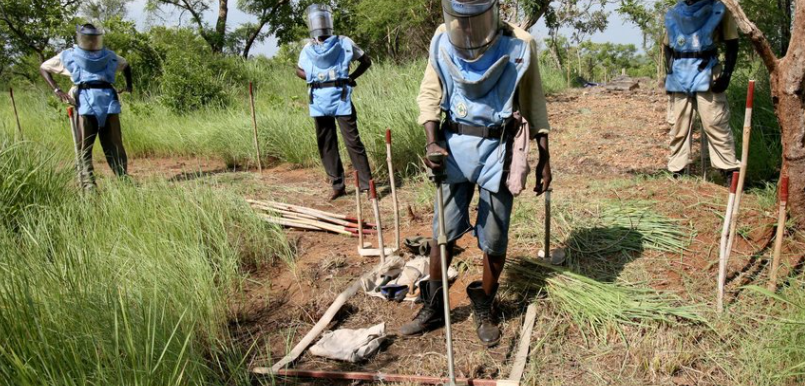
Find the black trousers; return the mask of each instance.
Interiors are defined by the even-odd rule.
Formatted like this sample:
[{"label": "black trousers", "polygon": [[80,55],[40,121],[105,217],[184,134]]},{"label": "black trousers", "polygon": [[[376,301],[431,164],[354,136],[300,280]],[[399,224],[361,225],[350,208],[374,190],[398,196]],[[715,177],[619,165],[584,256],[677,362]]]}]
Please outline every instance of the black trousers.
[{"label": "black trousers", "polygon": [[96,116],[84,115],[79,117],[78,148],[81,159],[79,170],[82,188],[91,189],[95,186],[94,175],[94,168],[92,158],[92,150],[97,137],[100,141],[107,162],[116,176],[125,176],[127,172],[127,156],[123,146],[122,133],[118,114],[109,114],[107,118],[105,127],[100,127]]},{"label": "black trousers", "polygon": [[345,188],[344,168],[340,157],[336,129],[336,120],[340,129],[342,137],[354,168],[358,171],[361,190],[369,189],[369,182],[371,174],[367,153],[359,135],[356,111],[353,104],[352,114],[348,116],[326,117],[318,117],[314,118],[317,136],[318,149],[326,172],[332,184],[333,190],[340,190]]}]

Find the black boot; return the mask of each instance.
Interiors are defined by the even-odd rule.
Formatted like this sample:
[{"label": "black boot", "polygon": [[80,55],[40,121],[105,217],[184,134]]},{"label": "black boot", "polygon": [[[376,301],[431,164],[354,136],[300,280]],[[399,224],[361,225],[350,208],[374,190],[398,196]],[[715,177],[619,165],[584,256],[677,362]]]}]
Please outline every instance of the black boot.
[{"label": "black boot", "polygon": [[467,294],[472,304],[475,324],[477,329],[477,334],[481,341],[488,347],[492,347],[498,344],[500,340],[501,334],[500,330],[496,323],[493,312],[493,304],[498,287],[496,283],[492,295],[487,295],[482,287],[482,282],[477,281],[470,284],[467,288]]},{"label": "black boot", "polygon": [[444,317],[443,286],[441,281],[430,280],[420,283],[421,296],[424,301],[422,307],[413,320],[400,328],[400,334],[405,336],[416,335],[444,326],[445,322]]}]

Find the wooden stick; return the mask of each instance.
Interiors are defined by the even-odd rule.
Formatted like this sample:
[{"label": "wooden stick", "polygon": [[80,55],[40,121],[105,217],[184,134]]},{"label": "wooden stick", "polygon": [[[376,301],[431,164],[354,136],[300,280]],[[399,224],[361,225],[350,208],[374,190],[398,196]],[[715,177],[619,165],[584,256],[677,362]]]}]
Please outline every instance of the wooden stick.
[{"label": "wooden stick", "polygon": [[23,140],[24,138],[18,113],[14,96],[13,89],[14,88],[9,87],[9,92],[12,105],[14,114],[16,119],[17,130],[19,135],[20,140]]},{"label": "wooden stick", "polygon": [[386,142],[387,162],[393,202],[393,206],[395,226],[395,240],[394,249],[399,251],[401,243],[400,218],[399,213],[399,205],[396,190],[396,185],[394,172],[392,158],[392,147],[391,132],[390,128],[386,128]]},{"label": "wooden stick", "polygon": [[531,337],[533,332],[533,328],[537,314],[537,307],[536,303],[531,303],[527,308],[525,319],[521,331],[520,338],[509,378],[509,381],[518,382],[521,380],[527,360],[531,341]]},{"label": "wooden stick", "polygon": [[285,226],[292,227],[315,230],[323,230],[345,235],[351,236],[354,234],[343,227],[311,220],[301,219],[290,219],[277,217],[266,215],[258,215],[266,221]]},{"label": "wooden stick", "polygon": [[[262,367],[257,367],[252,370],[253,374],[264,375],[269,375],[283,377],[320,379],[335,380],[344,380],[367,381],[375,383],[407,383],[433,385],[446,385],[450,383],[447,378],[428,376],[392,374],[361,372],[347,372],[312,370],[283,370],[273,371],[273,369]],[[473,386],[520,386],[520,381],[486,379],[458,378],[455,383],[459,384]]]},{"label": "wooden stick", "polygon": [[370,195],[372,202],[375,218],[377,225],[378,234],[377,234],[379,257],[380,255],[380,265],[385,264],[386,257],[384,240],[383,239],[382,224],[380,215],[380,211],[376,191],[374,180],[370,180]]},{"label": "wooden stick", "polygon": [[779,198],[778,221],[774,248],[772,265],[771,267],[769,281],[767,288],[770,291],[775,292],[777,288],[777,278],[780,261],[780,257],[785,230],[785,225],[787,214],[787,203],[789,192],[789,176],[783,176],[780,182],[779,193]]},{"label": "wooden stick", "polygon": [[[246,200],[250,203],[256,203],[276,207],[281,209],[299,212],[316,216],[327,217],[355,222],[357,222],[357,219],[348,216],[300,206],[272,201]],[[365,223],[364,226],[375,227],[377,226],[375,224]]]},{"label": "wooden stick", "polygon": [[310,214],[279,208],[257,203],[251,203],[252,207],[262,210],[278,213],[289,216],[302,217],[312,220],[319,220],[346,227],[351,227],[355,228],[359,225],[354,222],[322,216]]},{"label": "wooden stick", "polygon": [[[338,296],[322,317],[294,348],[283,358],[272,367],[269,372],[262,372],[264,373],[275,374],[289,364],[295,361],[307,348],[324,330],[330,323],[341,308],[350,298],[356,294],[361,287],[361,280],[354,280],[347,289]],[[254,372],[259,373],[256,368]],[[268,368],[262,371],[269,371]]]},{"label": "wooden stick", "polygon": [[[77,121],[78,117],[73,107],[71,106],[67,108],[68,118],[70,122],[71,132],[73,140],[74,149],[76,161],[76,167],[77,179],[80,187],[82,182],[81,174],[83,169],[81,155],[81,151],[79,141],[83,139],[83,135],[79,136],[79,130]],[[82,187],[81,187],[83,192],[83,185]]]},{"label": "wooden stick", "polygon": [[362,212],[361,197],[359,176],[359,172],[354,170],[355,190],[356,208],[358,236],[358,250],[362,249],[364,246],[363,228],[362,219]]},{"label": "wooden stick", "polygon": [[727,244],[726,255],[726,260],[729,260],[732,250],[737,232],[737,224],[740,213],[740,203],[745,184],[747,165],[748,167],[748,156],[751,132],[751,124],[753,107],[755,80],[749,80],[745,118],[743,131],[742,152],[742,157],[740,165],[740,175],[734,203],[733,216],[730,226],[730,232]]},{"label": "wooden stick", "polygon": [[259,171],[262,174],[263,168],[262,161],[259,144],[255,105],[254,99],[253,88],[253,84],[251,81],[249,84],[249,91],[251,112],[253,124],[253,128],[254,140],[256,154]]},{"label": "wooden stick", "polygon": [[727,268],[727,251],[726,253],[729,233],[729,227],[733,214],[734,204],[739,176],[739,172],[733,172],[732,181],[728,198],[727,206],[722,228],[719,253],[719,268],[717,280],[717,312],[723,312],[723,302]]}]

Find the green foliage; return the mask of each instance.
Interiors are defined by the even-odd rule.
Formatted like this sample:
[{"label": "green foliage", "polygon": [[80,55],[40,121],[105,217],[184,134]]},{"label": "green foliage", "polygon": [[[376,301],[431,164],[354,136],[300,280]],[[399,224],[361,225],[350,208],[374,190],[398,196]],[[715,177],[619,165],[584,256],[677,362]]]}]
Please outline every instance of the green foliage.
[{"label": "green foliage", "polygon": [[425,56],[435,30],[443,21],[440,2],[431,0],[374,0],[357,2],[354,8],[354,18],[356,22],[350,33],[359,45],[370,52],[375,56],[400,60],[411,59]]},{"label": "green foliage", "polygon": [[206,106],[224,106],[227,102],[222,74],[216,71],[211,62],[206,59],[214,59],[196,50],[183,50],[173,49],[167,52],[160,82],[160,95],[159,100],[174,111],[180,113],[188,113]]}]

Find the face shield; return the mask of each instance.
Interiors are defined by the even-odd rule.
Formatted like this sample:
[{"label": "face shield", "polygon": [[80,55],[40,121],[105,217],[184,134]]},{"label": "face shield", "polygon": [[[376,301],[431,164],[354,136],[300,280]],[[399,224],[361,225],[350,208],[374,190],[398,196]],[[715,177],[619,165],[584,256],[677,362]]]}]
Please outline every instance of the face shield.
[{"label": "face shield", "polygon": [[449,40],[461,56],[470,60],[478,58],[495,39],[499,30],[499,11],[498,0],[442,0],[442,4]]},{"label": "face shield", "polygon": [[100,51],[103,47],[103,36],[104,32],[102,29],[98,28],[91,24],[85,24],[76,27],[76,42],[79,48],[89,51]]},{"label": "face shield", "polygon": [[333,32],[333,22],[332,9],[327,5],[317,4],[313,4],[306,9],[306,15],[307,23],[310,33],[310,37],[315,39],[324,36],[332,36]]}]

